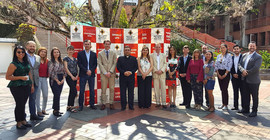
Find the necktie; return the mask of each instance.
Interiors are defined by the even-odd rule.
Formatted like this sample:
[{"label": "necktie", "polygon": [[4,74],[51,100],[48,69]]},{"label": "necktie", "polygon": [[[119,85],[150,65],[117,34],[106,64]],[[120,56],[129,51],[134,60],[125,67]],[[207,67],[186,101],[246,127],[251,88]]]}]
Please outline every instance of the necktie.
[{"label": "necktie", "polygon": [[106,56],[108,60],[108,53],[110,52],[106,51]]}]

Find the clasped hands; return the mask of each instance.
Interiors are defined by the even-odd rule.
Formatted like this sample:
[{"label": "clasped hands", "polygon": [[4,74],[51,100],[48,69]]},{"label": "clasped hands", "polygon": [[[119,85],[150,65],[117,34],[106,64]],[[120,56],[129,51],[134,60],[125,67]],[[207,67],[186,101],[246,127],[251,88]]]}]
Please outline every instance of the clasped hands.
[{"label": "clasped hands", "polygon": [[125,74],[124,75],[128,77],[129,76],[133,73],[131,71],[127,71],[123,73]]}]

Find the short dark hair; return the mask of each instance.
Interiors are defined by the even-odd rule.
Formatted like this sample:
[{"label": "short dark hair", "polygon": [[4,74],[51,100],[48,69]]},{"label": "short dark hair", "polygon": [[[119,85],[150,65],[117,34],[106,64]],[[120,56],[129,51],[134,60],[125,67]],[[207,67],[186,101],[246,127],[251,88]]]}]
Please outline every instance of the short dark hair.
[{"label": "short dark hair", "polygon": [[68,45],[67,50],[72,49],[70,50],[74,50],[74,48],[71,44],[71,46],[69,46]]},{"label": "short dark hair", "polygon": [[124,49],[127,48],[131,49],[130,46],[124,46]]},{"label": "short dark hair", "polygon": [[111,45],[111,41],[109,40],[104,40],[103,44],[107,43],[105,42],[110,42]]},{"label": "short dark hair", "polygon": [[233,49],[236,47],[242,48],[240,46],[236,44],[236,45],[233,46]]},{"label": "short dark hair", "polygon": [[84,40],[84,42],[82,43],[90,42],[91,45],[91,41],[89,40]]}]

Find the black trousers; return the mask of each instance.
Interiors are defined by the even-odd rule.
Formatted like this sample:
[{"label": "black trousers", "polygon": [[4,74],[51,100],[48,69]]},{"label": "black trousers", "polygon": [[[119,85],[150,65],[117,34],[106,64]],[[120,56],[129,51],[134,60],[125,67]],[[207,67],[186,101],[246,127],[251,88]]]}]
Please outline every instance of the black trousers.
[{"label": "black trousers", "polygon": [[[53,83],[52,85],[50,84],[54,97],[53,95],[53,104],[52,108],[55,110],[60,110],[60,97],[63,87],[63,83],[62,85],[58,85],[56,81],[54,80],[53,79]],[[57,77],[58,75],[58,79],[60,82],[63,78],[63,74],[58,74]],[[51,77],[50,80],[51,82]]]},{"label": "black trousers", "polygon": [[[225,78],[221,80],[222,79],[218,79],[219,85],[221,90],[222,96],[222,104],[224,105],[228,105],[229,96],[228,93],[228,89],[230,78],[230,74],[229,72]],[[222,76],[225,74],[226,70],[218,70],[219,74]]]},{"label": "black trousers", "polygon": [[24,121],[25,119],[25,105],[29,96],[31,93],[31,86],[29,85],[25,86],[11,87],[10,86],[10,90],[13,96],[16,103],[15,110],[14,109],[15,118],[16,122]]},{"label": "black trousers", "polygon": [[138,93],[138,105],[141,109],[141,107],[146,108],[152,107],[151,106],[152,90],[152,76],[147,76],[143,81],[142,76],[137,76]]},{"label": "black trousers", "polygon": [[126,95],[126,91],[128,88],[128,102],[129,108],[133,108],[134,98],[134,89],[135,79],[134,77],[130,78],[129,76],[129,78],[125,77],[124,78],[120,76],[120,90],[121,106],[124,110],[125,109],[127,104]]},{"label": "black trousers", "polygon": [[74,101],[77,94],[76,83],[77,85],[77,80],[75,81],[72,80],[70,76],[67,76],[66,79],[66,81],[69,87],[70,87],[68,99],[68,104],[67,102],[68,106],[74,106]]},{"label": "black trousers", "polygon": [[191,84],[187,82],[186,77],[180,77],[180,79],[182,90],[183,98],[183,102],[186,106],[190,106],[192,95],[192,93]]},{"label": "black trousers", "polygon": [[246,111],[249,111],[250,107],[250,95],[252,96],[253,104],[252,110],[253,112],[257,112],[258,110],[258,103],[259,87],[260,83],[258,84],[251,84],[246,82],[246,80],[244,80],[242,81],[241,90],[241,95],[242,109]]},{"label": "black trousers", "polygon": [[239,93],[242,81],[241,82],[241,78],[236,78],[232,77],[231,81],[232,81],[233,90],[234,94],[233,92],[234,98],[234,107],[238,109],[239,104],[238,100],[239,102]]}]

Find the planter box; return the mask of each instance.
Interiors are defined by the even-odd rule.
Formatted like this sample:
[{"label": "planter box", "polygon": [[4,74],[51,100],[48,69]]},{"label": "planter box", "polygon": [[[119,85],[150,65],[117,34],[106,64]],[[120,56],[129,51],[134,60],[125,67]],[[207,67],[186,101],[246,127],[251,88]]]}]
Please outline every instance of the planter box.
[{"label": "planter box", "polygon": [[270,80],[270,69],[260,69],[260,76],[261,80]]}]

